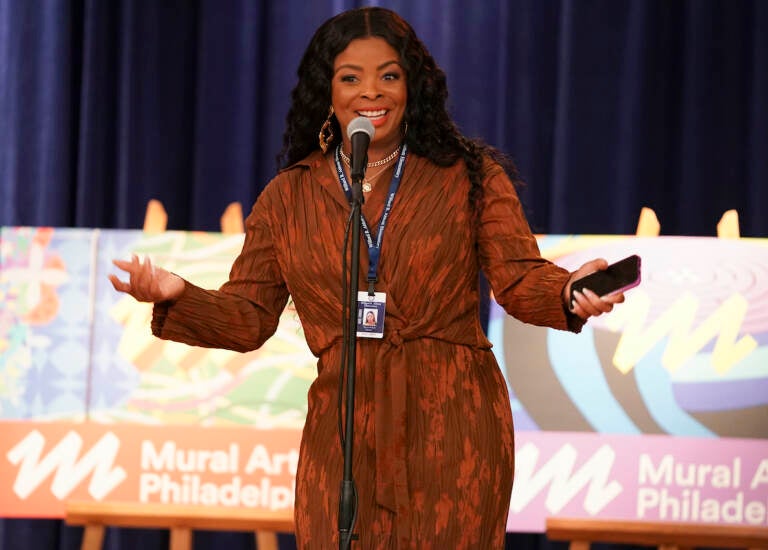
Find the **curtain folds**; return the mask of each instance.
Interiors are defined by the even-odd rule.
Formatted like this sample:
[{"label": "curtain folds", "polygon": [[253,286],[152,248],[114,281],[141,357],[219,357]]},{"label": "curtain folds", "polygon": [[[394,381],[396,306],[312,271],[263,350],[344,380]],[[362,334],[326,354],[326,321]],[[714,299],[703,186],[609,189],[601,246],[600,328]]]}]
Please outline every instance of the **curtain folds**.
[{"label": "curtain folds", "polygon": [[[486,2],[380,2],[406,16],[449,76],[451,110],[463,131],[493,144],[514,157],[527,184],[522,194],[534,231],[552,233],[632,233],[641,206],[650,206],[658,212],[664,234],[712,235],[724,210],[737,208],[745,237],[768,234],[766,183],[768,175],[768,43],[768,5],[756,0],[581,2],[577,1],[493,0]],[[285,116],[299,58],[314,29],[328,16],[356,4],[350,1],[292,2],[256,2],[249,0],[179,2],[71,0],[0,1],[0,224],[140,228],[147,200],[158,197],[168,208],[170,228],[214,230],[227,203],[240,200],[246,211],[275,172]]]},{"label": "curtain folds", "polygon": [[[545,0],[429,1],[383,0],[373,3],[395,9],[411,23],[449,77],[449,105],[462,131],[499,147],[515,160],[527,185],[520,191],[533,230],[542,233],[633,233],[642,206],[656,209],[664,235],[714,235],[721,215],[730,208],[739,211],[742,237],[766,237],[768,226],[768,3],[757,0],[596,0]],[[275,172],[285,117],[300,57],[315,28],[330,15],[365,2],[346,0],[301,1],[211,0],[160,2],[153,0],[0,0],[0,225],[140,228],[148,200],[161,199],[169,214],[169,229],[218,230],[220,216],[231,201],[240,201],[246,212]],[[79,533],[50,520],[0,520],[0,548],[77,548]],[[110,532],[108,548],[162,548],[168,540],[156,532]],[[202,535],[198,547],[252,548],[249,537]],[[537,537],[524,545],[543,545]]]}]

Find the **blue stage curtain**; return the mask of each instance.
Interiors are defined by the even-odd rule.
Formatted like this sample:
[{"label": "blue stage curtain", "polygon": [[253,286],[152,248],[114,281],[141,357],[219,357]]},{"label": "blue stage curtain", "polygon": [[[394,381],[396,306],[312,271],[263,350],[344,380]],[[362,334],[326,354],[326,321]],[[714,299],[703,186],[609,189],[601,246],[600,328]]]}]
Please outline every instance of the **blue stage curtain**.
[{"label": "blue stage curtain", "polygon": [[[449,2],[380,1],[381,5],[394,8],[410,21],[448,75],[451,109],[462,130],[501,148],[515,159],[527,184],[523,196],[533,230],[548,233],[633,233],[641,206],[657,210],[664,234],[712,235],[724,210],[738,209],[743,236],[768,235],[768,101],[768,3],[753,0],[630,0],[622,1],[457,0]],[[166,205],[171,229],[217,230],[221,213],[231,201],[240,201],[247,210],[273,174],[297,63],[314,29],[329,16],[355,4],[348,0],[259,2],[251,0],[157,2],[153,0],[0,0],[0,225],[40,225],[121,228],[140,228],[148,199],[158,198]]]},{"label": "blue stage curtain", "polygon": [[[742,236],[768,236],[768,2],[757,0],[600,0],[589,2],[570,0],[419,0],[372,2],[396,10],[409,20],[448,75],[451,110],[463,131],[497,146],[515,159],[527,184],[521,193],[534,232],[633,234],[640,208],[648,205],[658,212],[664,235],[712,235],[724,210],[739,211]],[[345,0],[196,0],[0,0],[0,225],[140,228],[148,199],[161,199],[168,212],[170,229],[218,230],[220,215],[231,201],[240,201],[247,210],[274,173],[297,63],[314,29],[330,15],[362,3]],[[53,520],[0,520],[0,550],[22,548],[77,549],[81,532]],[[140,530],[109,530],[107,548],[165,548],[167,534]],[[253,548],[251,536],[207,533],[197,536],[196,548]],[[509,545],[532,548],[550,546],[541,536],[511,535]]]}]

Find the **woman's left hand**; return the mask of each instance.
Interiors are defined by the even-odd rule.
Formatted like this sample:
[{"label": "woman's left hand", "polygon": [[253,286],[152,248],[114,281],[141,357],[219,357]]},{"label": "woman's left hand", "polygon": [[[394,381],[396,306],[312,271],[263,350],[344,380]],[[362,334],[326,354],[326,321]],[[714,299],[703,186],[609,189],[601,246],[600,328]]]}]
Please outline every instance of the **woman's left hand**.
[{"label": "woman's left hand", "polygon": [[585,288],[582,292],[576,291],[574,294],[574,301],[570,303],[571,288],[572,282],[593,272],[606,269],[609,263],[604,259],[600,258],[589,261],[584,264],[577,270],[572,273],[565,287],[563,299],[567,308],[582,319],[586,320],[590,317],[597,316],[612,311],[614,305],[618,303],[624,302],[624,294],[620,292],[600,297],[589,289]]}]

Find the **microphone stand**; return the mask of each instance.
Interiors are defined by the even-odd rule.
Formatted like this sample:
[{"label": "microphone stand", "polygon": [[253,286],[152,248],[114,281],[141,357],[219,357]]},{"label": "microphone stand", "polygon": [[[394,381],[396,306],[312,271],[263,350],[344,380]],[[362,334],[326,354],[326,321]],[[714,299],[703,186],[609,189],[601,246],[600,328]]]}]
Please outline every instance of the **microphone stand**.
[{"label": "microphone stand", "polygon": [[352,474],[354,423],[354,403],[356,370],[357,296],[358,292],[362,191],[363,174],[351,174],[352,179],[351,248],[351,260],[348,305],[349,310],[346,373],[346,400],[343,474],[339,507],[339,550],[351,549],[351,542],[359,537],[351,532],[357,515],[357,492]]}]

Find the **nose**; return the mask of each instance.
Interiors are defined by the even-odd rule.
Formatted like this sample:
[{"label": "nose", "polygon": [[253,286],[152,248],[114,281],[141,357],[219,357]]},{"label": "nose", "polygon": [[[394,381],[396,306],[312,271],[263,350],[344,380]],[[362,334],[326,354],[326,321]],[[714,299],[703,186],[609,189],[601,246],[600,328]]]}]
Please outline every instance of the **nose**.
[{"label": "nose", "polygon": [[382,96],[379,86],[379,81],[377,77],[366,78],[361,89],[361,96],[367,99],[374,99],[378,98]]}]

